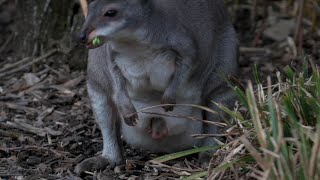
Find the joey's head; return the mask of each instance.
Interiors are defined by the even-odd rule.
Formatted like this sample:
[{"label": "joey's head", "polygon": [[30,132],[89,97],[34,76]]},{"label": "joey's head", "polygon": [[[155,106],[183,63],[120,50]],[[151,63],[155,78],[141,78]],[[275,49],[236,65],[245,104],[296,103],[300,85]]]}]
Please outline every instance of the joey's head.
[{"label": "joey's head", "polygon": [[148,4],[148,0],[94,0],[89,6],[89,12],[84,24],[81,30],[79,38],[81,41],[87,45],[87,48],[95,48],[100,46],[109,40],[125,35],[127,36],[136,29],[143,23],[149,12]]}]

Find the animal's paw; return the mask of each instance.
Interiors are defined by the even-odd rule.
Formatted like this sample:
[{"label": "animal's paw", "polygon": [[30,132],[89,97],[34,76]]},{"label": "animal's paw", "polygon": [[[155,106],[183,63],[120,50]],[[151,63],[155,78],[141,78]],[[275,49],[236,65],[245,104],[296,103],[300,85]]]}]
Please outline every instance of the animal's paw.
[{"label": "animal's paw", "polygon": [[[176,104],[176,100],[175,96],[165,92],[165,93],[162,97],[161,104]],[[174,106],[172,105],[165,105],[167,106],[163,106],[163,107],[166,112],[171,111],[172,111],[174,110]]]},{"label": "animal's paw", "polygon": [[138,117],[137,112],[135,108],[131,102],[126,102],[128,103],[122,103],[120,107],[119,106],[120,114],[122,114],[125,122],[128,126],[133,126],[137,125]]},{"label": "animal's paw", "polygon": [[92,171],[90,172],[97,170],[103,170],[110,164],[110,166],[114,166],[116,165],[112,164],[111,165],[107,159],[101,156],[98,156],[94,157],[86,159],[77,165],[74,170],[75,173],[80,176],[86,171]]},{"label": "animal's paw", "polygon": [[130,114],[126,116],[124,116],[124,120],[127,125],[132,126],[136,126],[137,124],[138,119],[138,115],[136,114]]}]

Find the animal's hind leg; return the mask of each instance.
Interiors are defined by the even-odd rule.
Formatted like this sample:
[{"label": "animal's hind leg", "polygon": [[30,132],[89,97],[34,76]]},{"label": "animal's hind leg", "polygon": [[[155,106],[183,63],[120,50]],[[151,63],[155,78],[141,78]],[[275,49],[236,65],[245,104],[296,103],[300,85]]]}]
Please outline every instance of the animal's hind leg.
[{"label": "animal's hind leg", "polygon": [[109,163],[112,167],[116,165],[122,164],[124,163],[123,152],[121,143],[120,138],[120,120],[118,114],[113,105],[110,96],[106,95],[106,93],[95,86],[95,88],[92,88],[89,83],[88,88],[88,92],[91,99],[91,102],[95,117],[101,131],[103,140],[103,149],[102,156],[95,157],[87,159],[82,162],[75,167],[75,172],[79,175],[85,171],[89,171],[93,169],[98,170],[104,169]]}]

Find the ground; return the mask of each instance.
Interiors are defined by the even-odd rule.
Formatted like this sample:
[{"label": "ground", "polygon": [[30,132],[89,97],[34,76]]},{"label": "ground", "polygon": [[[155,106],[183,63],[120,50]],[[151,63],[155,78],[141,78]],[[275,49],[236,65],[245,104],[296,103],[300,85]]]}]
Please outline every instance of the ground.
[{"label": "ground", "polygon": [[[85,86],[86,74],[84,70],[75,70],[58,57],[64,56],[63,52],[50,50],[40,58],[22,59],[16,53],[10,41],[14,33],[11,27],[15,21],[5,14],[9,12],[2,10],[0,14],[0,137],[0,179],[60,179],[64,178],[77,179],[74,175],[73,170],[74,166],[86,158],[99,154],[102,148],[102,141],[100,132],[94,120]],[[259,75],[263,81],[269,75],[276,77],[275,72],[280,71],[287,65],[292,65],[298,68],[303,64],[303,58],[308,57],[320,65],[320,30],[305,18],[298,27],[299,17],[288,13],[287,9],[276,3],[269,7],[274,10],[266,15],[257,13],[252,21],[252,11],[244,6],[239,6],[230,8],[235,26],[239,35],[241,49],[240,60],[240,76],[236,78],[245,86],[248,80],[254,80],[253,71],[254,64],[257,64]],[[201,170],[196,156],[181,159],[162,165],[157,165],[145,162],[159,155],[132,149],[125,145],[125,154],[129,161],[125,166],[112,169],[108,168],[103,173],[105,179],[173,179]],[[94,179],[102,174],[96,173],[89,174],[83,179]]]}]

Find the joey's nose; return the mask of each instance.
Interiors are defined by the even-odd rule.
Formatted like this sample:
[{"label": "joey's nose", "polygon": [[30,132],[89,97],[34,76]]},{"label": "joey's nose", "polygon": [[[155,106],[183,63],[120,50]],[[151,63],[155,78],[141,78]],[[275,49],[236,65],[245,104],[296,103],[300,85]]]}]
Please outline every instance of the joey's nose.
[{"label": "joey's nose", "polygon": [[87,37],[86,33],[81,33],[79,37],[80,41],[82,42],[86,42],[87,38]]}]

